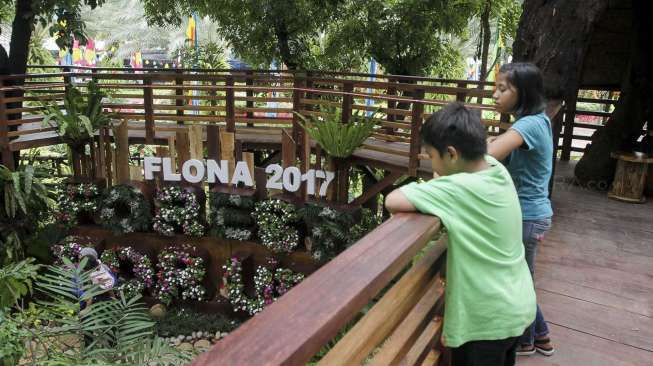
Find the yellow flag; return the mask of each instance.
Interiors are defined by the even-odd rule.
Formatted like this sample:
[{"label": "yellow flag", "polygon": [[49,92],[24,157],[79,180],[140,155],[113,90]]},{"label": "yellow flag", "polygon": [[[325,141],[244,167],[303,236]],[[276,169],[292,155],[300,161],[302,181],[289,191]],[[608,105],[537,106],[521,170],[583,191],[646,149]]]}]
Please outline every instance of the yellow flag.
[{"label": "yellow flag", "polygon": [[189,17],[189,20],[186,32],[186,38],[190,40],[193,44],[195,41],[195,21],[193,17]]}]

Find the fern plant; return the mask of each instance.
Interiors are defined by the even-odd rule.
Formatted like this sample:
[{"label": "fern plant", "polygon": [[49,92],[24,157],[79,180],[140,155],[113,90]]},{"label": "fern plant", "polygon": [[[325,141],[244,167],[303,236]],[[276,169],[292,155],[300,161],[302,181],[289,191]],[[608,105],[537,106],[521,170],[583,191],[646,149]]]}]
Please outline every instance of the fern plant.
[{"label": "fern plant", "polygon": [[52,201],[48,190],[41,180],[41,173],[30,166],[21,166],[18,171],[13,171],[0,164],[0,262],[13,261],[22,257],[22,241],[34,232],[42,222],[49,208]]},{"label": "fern plant", "polygon": [[0,309],[10,307],[16,304],[18,300],[32,291],[32,285],[37,276],[37,270],[41,266],[34,264],[34,258],[29,258],[19,262],[10,264],[0,268]]},{"label": "fern plant", "polygon": [[[178,365],[188,363],[192,358],[193,354],[176,350],[161,339],[154,336],[154,323],[150,318],[139,294],[131,298],[125,298],[121,292],[116,300],[93,302],[80,311],[80,304],[106,292],[90,282],[90,272],[83,271],[86,258],[77,266],[66,259],[63,266],[50,266],[47,273],[40,276],[36,289],[46,297],[45,301],[39,302],[43,315],[41,321],[46,321],[50,326],[39,329],[39,337],[48,347],[48,352],[40,355],[40,364],[56,364],[79,365],[83,364]],[[66,342],[72,337],[79,341],[72,346]]]},{"label": "fern plant", "polygon": [[365,112],[357,111],[352,115],[348,123],[341,123],[342,110],[333,108],[327,110],[327,116],[322,116],[316,117],[312,116],[306,117],[296,112],[292,112],[301,119],[300,124],[306,131],[330,156],[338,158],[345,158],[351,156],[356,149],[361,146],[366,139],[370,137],[374,130],[375,124],[374,120],[376,113],[371,116],[364,116]]},{"label": "fern plant", "polygon": [[52,104],[44,103],[45,113],[43,125],[54,127],[61,138],[67,144],[74,150],[78,152],[83,152],[84,146],[91,140],[98,129],[110,125],[111,115],[102,111],[102,100],[107,96],[105,92],[101,90],[96,82],[90,81],[86,86],[86,93],[82,93],[79,89],[70,83],[64,96],[63,111],[59,104]]}]

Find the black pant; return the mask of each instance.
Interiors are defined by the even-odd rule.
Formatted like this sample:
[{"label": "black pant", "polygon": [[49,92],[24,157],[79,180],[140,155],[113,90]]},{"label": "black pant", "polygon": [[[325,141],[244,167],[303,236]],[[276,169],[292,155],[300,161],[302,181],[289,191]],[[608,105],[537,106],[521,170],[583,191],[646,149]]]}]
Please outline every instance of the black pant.
[{"label": "black pant", "polygon": [[516,350],[518,343],[518,337],[513,337],[502,340],[482,341],[474,341],[468,342],[456,348],[451,348],[451,366],[511,366],[515,365],[516,357]]}]

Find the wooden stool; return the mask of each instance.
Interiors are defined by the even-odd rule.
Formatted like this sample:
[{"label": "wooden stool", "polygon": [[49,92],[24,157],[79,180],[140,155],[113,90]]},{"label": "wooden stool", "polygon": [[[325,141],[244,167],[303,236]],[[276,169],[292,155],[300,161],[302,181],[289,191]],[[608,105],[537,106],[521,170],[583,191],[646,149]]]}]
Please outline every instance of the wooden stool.
[{"label": "wooden stool", "polygon": [[612,158],[618,159],[615,175],[608,197],[617,200],[634,203],[645,203],[645,198],[643,194],[648,170],[648,164],[653,164],[653,156],[648,156],[641,153],[614,152],[610,154]]}]

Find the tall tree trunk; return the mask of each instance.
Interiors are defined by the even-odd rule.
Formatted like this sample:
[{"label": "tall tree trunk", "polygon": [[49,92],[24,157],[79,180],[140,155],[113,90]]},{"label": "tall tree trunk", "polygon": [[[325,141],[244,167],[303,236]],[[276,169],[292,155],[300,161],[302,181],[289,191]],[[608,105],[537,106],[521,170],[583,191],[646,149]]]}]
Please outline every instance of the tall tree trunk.
[{"label": "tall tree trunk", "polygon": [[33,31],[34,13],[31,0],[16,0],[15,15],[12,26],[12,32],[10,44],[9,63],[9,74],[25,74],[27,67],[27,63],[29,52],[29,42]]},{"label": "tall tree trunk", "polygon": [[630,36],[631,46],[629,66],[624,75],[619,99],[612,115],[604,127],[593,134],[591,142],[586,149],[584,155],[576,166],[575,175],[581,181],[611,181],[614,175],[615,161],[610,157],[610,153],[617,150],[632,150],[637,139],[640,135],[644,124],[648,120],[649,128],[653,121],[653,74],[650,65],[650,60],[646,51],[653,43],[653,35],[648,28],[653,24],[653,16],[650,9],[646,9],[644,2],[633,1],[633,28]]},{"label": "tall tree trunk", "polygon": [[277,38],[277,43],[282,60],[289,70],[294,70],[298,69],[298,63],[295,56],[293,55],[289,45],[289,37],[287,25],[280,19],[275,22],[275,34]]},{"label": "tall tree trunk", "polygon": [[481,60],[481,64],[479,78],[480,81],[485,81],[487,77],[488,60],[489,52],[489,48],[491,40],[490,16],[491,12],[492,2],[491,0],[486,0],[484,10],[481,16],[482,40]]}]

